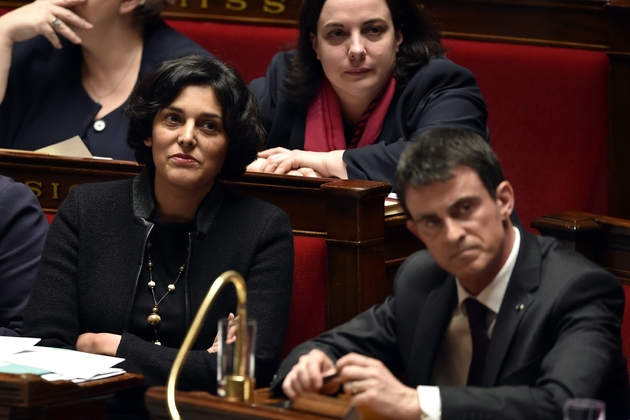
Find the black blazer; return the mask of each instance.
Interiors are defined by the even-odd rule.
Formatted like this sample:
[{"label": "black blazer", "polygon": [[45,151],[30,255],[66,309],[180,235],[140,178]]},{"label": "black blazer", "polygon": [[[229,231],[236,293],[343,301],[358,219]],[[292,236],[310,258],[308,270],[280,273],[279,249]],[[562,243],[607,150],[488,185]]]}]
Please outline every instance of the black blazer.
[{"label": "black blazer", "polygon": [[[481,387],[440,387],[443,419],[483,418],[488,419],[562,419],[562,406],[567,398],[576,397],[598,398],[607,402],[607,419],[626,419],[630,417],[630,399],[626,361],[621,352],[620,327],[624,303],[624,293],[618,280],[611,274],[550,238],[538,237],[521,231],[522,240],[517,260],[496,321],[490,343]],[[421,251],[409,257],[397,274],[393,293],[384,304],[375,306],[352,320],[295,349],[282,364],[277,377],[271,385],[280,392],[281,381],[300,356],[314,348],[321,348],[334,360],[351,351],[380,359],[395,374],[406,373],[408,386],[430,385],[435,358],[457,302],[455,278],[439,268],[427,251]]]},{"label": "black blazer", "polygon": [[[434,57],[416,72],[404,89],[397,89],[387,112],[380,135],[373,145],[345,151],[343,159],[346,164],[349,179],[365,179],[393,183],[396,166],[402,152],[413,135],[439,126],[449,126],[473,130],[487,139],[488,135],[486,125],[487,113],[486,104],[475,79],[470,71],[453,63],[445,57]],[[288,95],[284,86],[288,62],[296,52],[285,52],[276,54],[267,70],[266,77],[252,81],[249,86],[259,101],[263,114],[263,122],[268,134],[266,148],[282,146],[291,149],[303,149],[307,106],[295,103]]]},{"label": "black blazer", "polygon": [[[153,191],[149,174],[146,169],[136,178],[117,181],[79,185],[73,188],[60,207],[46,240],[36,281],[24,315],[23,335],[42,338],[41,345],[74,349],[78,335],[85,332],[107,332],[123,336],[116,355],[125,359],[122,366],[128,371],[144,375],[146,386],[164,385],[179,349],[174,347],[156,346],[128,331],[139,276],[154,209]],[[186,295],[185,325],[189,328],[213,281],[226,270],[236,270],[246,279],[248,293],[248,316],[257,321],[256,360],[257,386],[267,385],[277,367],[288,321],[293,280],[293,236],[288,216],[281,210],[267,202],[227,192],[218,181],[198,208],[195,221],[197,233],[192,240],[185,274],[178,286]],[[212,344],[217,333],[217,320],[235,311],[237,302],[234,288],[225,286],[214,303],[188,357],[179,382],[179,389],[216,391],[216,355],[206,351]]]}]

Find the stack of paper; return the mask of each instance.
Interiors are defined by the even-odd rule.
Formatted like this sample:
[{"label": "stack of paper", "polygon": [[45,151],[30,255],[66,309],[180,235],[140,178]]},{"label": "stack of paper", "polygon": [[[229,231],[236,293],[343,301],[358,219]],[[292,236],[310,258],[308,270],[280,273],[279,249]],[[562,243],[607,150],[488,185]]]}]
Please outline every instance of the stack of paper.
[{"label": "stack of paper", "polygon": [[88,380],[100,379],[125,373],[123,369],[112,367],[125,359],[121,358],[99,355],[64,349],[35,346],[40,339],[36,338],[14,337],[0,337],[0,373],[29,373],[39,375],[44,379],[51,381],[62,380],[70,380],[76,383]]}]

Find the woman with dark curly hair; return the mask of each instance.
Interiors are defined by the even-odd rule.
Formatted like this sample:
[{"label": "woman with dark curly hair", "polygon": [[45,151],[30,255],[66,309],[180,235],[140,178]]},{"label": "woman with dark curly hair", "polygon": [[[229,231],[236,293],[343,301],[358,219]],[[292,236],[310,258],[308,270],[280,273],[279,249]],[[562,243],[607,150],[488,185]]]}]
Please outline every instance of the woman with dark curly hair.
[{"label": "woman with dark curly hair", "polygon": [[304,0],[299,17],[299,34],[297,51],[280,53],[272,60],[265,78],[254,80],[250,86],[259,100],[263,113],[263,123],[268,133],[266,148],[249,170],[299,175],[362,179],[393,182],[397,161],[408,141],[416,134],[437,126],[449,126],[470,129],[487,138],[485,103],[472,73],[444,58],[438,28],[420,9],[413,0]]},{"label": "woman with dark curly hair", "polygon": [[[218,180],[238,178],[253,159],[264,139],[254,98],[238,74],[223,63],[195,55],[165,62],[149,74],[132,93],[126,112],[130,120],[128,142],[146,168],[134,179],[75,186],[53,220],[43,253],[38,275],[25,315],[23,335],[42,338],[41,344],[124,358],[124,370],[145,375],[145,386],[163,385],[186,333],[213,280],[226,270],[236,270],[245,278],[248,290],[248,314],[257,321],[256,374],[257,386],[266,386],[276,370],[288,320],[293,271],[293,237],[287,214],[272,205],[227,191]],[[216,348],[217,320],[236,310],[236,294],[228,287],[217,298],[182,372],[180,383],[182,389],[216,391]],[[145,415],[141,389],[113,399],[111,411]]]}]

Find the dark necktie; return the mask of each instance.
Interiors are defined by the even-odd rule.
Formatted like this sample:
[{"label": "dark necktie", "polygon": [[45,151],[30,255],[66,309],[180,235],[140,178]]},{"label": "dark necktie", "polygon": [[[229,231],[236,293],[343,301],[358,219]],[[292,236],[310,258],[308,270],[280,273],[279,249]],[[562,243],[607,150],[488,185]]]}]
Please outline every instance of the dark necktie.
[{"label": "dark necktie", "polygon": [[464,301],[466,308],[469,325],[471,333],[472,343],[472,358],[468,376],[467,385],[476,386],[480,386],[488,347],[489,339],[487,333],[487,307],[473,298],[466,298]]}]

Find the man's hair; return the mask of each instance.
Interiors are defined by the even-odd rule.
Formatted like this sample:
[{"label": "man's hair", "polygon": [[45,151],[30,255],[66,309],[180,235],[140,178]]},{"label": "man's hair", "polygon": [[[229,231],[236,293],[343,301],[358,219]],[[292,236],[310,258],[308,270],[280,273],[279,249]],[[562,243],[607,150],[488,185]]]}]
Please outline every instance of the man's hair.
[{"label": "man's hair", "polygon": [[199,54],[191,54],[175,59],[165,61],[145,76],[131,94],[125,113],[129,118],[129,125],[127,137],[128,145],[135,150],[135,157],[138,162],[154,168],[152,150],[144,144],[144,140],[152,137],[153,122],[158,112],[172,103],[186,86],[207,86],[211,87],[217,100],[221,106],[223,125],[229,144],[226,158],[220,173],[222,179],[235,179],[244,173],[247,165],[252,162],[263,145],[266,137],[265,131],[260,122],[256,100],[239,74],[231,67],[215,59]]},{"label": "man's hair", "polygon": [[482,137],[473,131],[454,128],[437,128],[413,137],[410,143],[401,155],[397,168],[395,178],[395,191],[404,210],[409,215],[405,200],[405,193],[408,186],[414,187],[423,186],[436,182],[449,180],[453,176],[453,170],[460,166],[467,166],[475,171],[492,198],[496,198],[496,189],[504,178],[498,158],[489,145]]},{"label": "man's hair", "polygon": [[[385,0],[391,14],[394,30],[402,32],[403,40],[396,55],[395,72],[397,83],[397,89],[403,89],[411,78],[430,58],[444,53],[444,49],[440,42],[440,33],[435,21],[426,14],[422,10],[414,0]],[[303,0],[298,17],[299,35],[297,43],[297,54],[290,60],[285,85],[288,94],[298,103],[309,104],[315,95],[324,75],[322,66],[312,46],[311,33],[317,35],[317,25],[321,11],[326,0]]]}]

